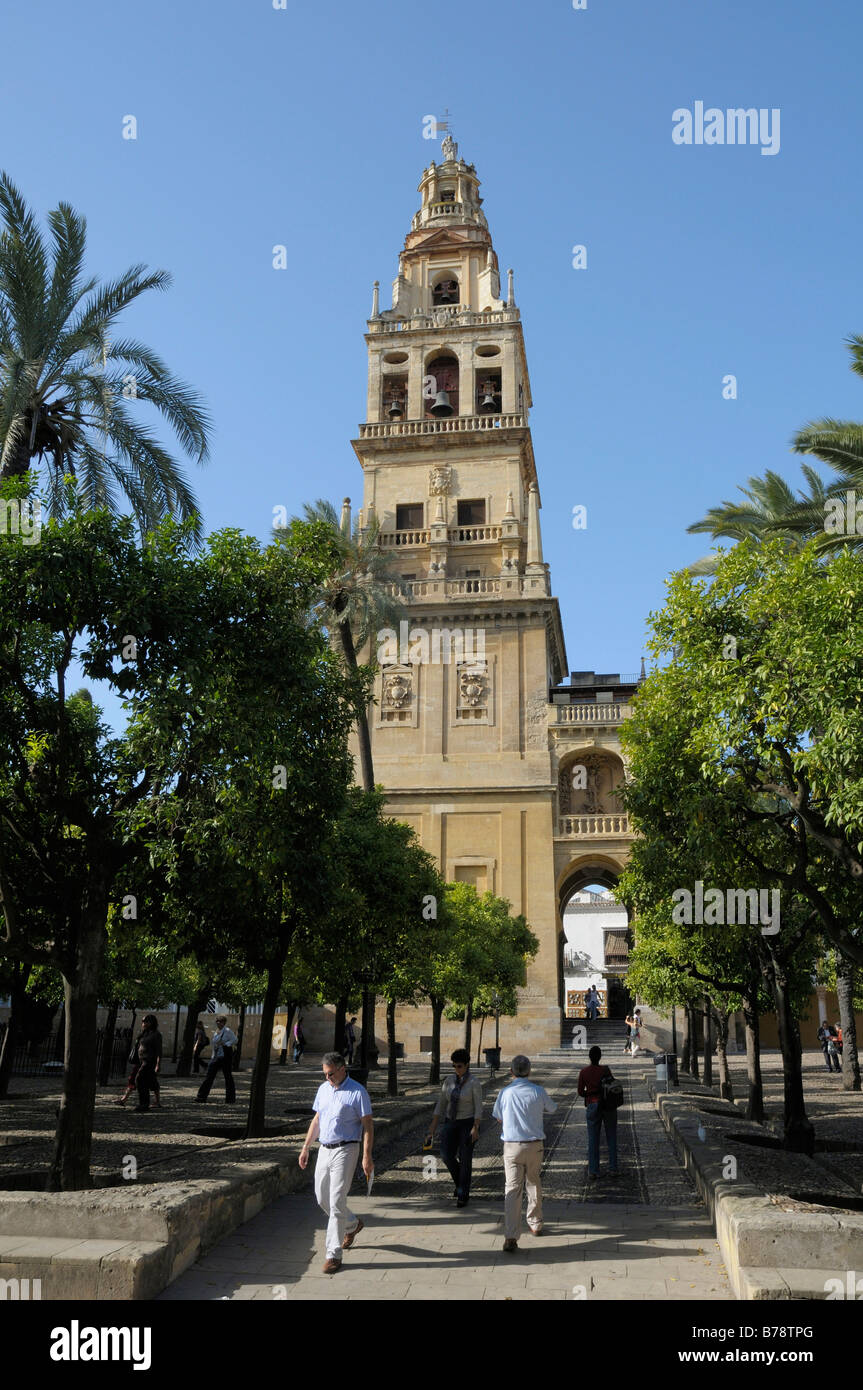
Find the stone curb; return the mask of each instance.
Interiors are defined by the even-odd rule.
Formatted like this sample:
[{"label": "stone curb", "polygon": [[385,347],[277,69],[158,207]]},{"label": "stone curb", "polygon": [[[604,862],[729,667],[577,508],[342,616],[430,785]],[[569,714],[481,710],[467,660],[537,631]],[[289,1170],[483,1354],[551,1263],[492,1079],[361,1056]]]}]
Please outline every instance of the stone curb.
[{"label": "stone curb", "polygon": [[741,1300],[824,1298],[824,1282],[838,1270],[863,1270],[863,1215],[793,1212],[781,1211],[759,1188],[727,1179],[723,1173],[725,1157],[717,1145],[697,1139],[699,1122],[675,1092],[657,1092],[654,1080],[645,1077],[647,1089],[685,1169],[689,1173],[709,1211],[735,1296]]},{"label": "stone curb", "polygon": [[[264,1163],[242,1162],[242,1175],[63,1193],[6,1192],[0,1195],[0,1279],[40,1279],[42,1299],[151,1300],[217,1242],[278,1198],[311,1185],[311,1170],[302,1171],[297,1164],[298,1140],[290,1139],[283,1160]],[[391,1140],[413,1127],[431,1108],[428,1100],[408,1106],[398,1118],[376,1121],[376,1137]]]}]

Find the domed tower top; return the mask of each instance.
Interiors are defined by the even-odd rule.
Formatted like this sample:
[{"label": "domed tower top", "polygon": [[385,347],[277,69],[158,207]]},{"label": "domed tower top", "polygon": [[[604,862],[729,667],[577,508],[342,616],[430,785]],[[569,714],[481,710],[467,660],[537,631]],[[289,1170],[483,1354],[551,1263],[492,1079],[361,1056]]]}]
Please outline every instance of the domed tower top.
[{"label": "domed tower top", "polygon": [[480,186],[475,167],[458,158],[458,145],[448,133],[442,143],[443,164],[437,165],[433,161],[424,172],[418,188],[422,198],[422,206],[414,218],[406,246],[411,246],[414,232],[457,226],[475,229],[474,239],[490,244],[487,222],[481,208]]},{"label": "domed tower top", "polygon": [[458,145],[448,132],[442,143],[443,162],[439,165],[432,161],[424,171],[418,187],[423,202],[415,215],[399,258],[399,273],[393,284],[393,307],[382,317],[405,318],[437,308],[455,306],[476,311],[514,309],[510,288],[502,300],[499,267],[479,193],[480,183],[474,166],[458,157]]}]

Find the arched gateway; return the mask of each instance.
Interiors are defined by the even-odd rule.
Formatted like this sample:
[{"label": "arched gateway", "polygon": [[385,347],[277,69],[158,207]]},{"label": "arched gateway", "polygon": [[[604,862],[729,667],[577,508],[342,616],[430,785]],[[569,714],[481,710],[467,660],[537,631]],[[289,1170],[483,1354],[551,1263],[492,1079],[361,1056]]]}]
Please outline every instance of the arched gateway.
[{"label": "arched gateway", "polygon": [[[381,660],[370,719],[376,780],[386,787],[390,813],[412,825],[449,880],[463,880],[504,897],[527,918],[541,943],[514,1021],[505,1024],[506,1045],[534,1052],[559,1045],[564,1014],[563,912],[579,884],[611,884],[625,861],[631,837],[617,793],[624,771],[617,734],[636,680],[574,672],[569,681],[560,615],[542,552],[539,487],[528,416],[532,400],[522,329],[510,272],[503,298],[498,262],[481,204],[477,172],[448,140],[443,164],[430,163],[420,182],[421,201],[400,255],[392,308],[380,313],[376,287],[368,329],[368,389],[366,418],[353,445],[363,471],[362,527],[378,519],[381,540],[409,597],[405,641],[391,642]],[[404,1009],[397,1020],[398,1035],[414,1054],[431,1030],[427,1010]],[[443,1045],[459,1040],[454,1026]]]}]

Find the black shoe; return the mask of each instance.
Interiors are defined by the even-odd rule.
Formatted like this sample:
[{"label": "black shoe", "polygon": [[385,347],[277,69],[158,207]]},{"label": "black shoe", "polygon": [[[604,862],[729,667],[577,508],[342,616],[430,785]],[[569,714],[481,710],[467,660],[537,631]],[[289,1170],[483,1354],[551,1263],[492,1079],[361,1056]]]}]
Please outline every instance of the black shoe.
[{"label": "black shoe", "polygon": [[458,1196],[456,1203],[457,1208],[463,1208],[468,1204],[469,1200],[468,1196]]},{"label": "black shoe", "polygon": [[133,1107],[133,1113],[150,1113],[150,1106],[144,1107],[140,1106]]},{"label": "black shoe", "polygon": [[206,1103],[206,1098],[198,1096],[195,1097],[195,1103]]},{"label": "black shoe", "polygon": [[232,1104],[236,1103],[236,1098],[230,1099],[226,1099],[224,1103],[228,1104]]}]

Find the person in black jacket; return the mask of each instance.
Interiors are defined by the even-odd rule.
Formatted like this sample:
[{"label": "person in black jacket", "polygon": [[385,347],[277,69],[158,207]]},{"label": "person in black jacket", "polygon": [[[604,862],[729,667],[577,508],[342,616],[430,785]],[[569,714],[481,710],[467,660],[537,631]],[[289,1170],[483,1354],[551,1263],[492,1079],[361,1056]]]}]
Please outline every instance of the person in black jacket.
[{"label": "person in black jacket", "polygon": [[158,1083],[156,1079],[160,1066],[162,1054],[162,1038],[159,1032],[155,1015],[149,1014],[144,1016],[142,1023],[142,1031],[137,1041],[136,1048],[139,1066],[136,1078],[136,1085],[138,1093],[138,1105],[134,1108],[136,1112],[144,1112],[150,1109],[149,1092],[153,1090],[158,1094]]}]

